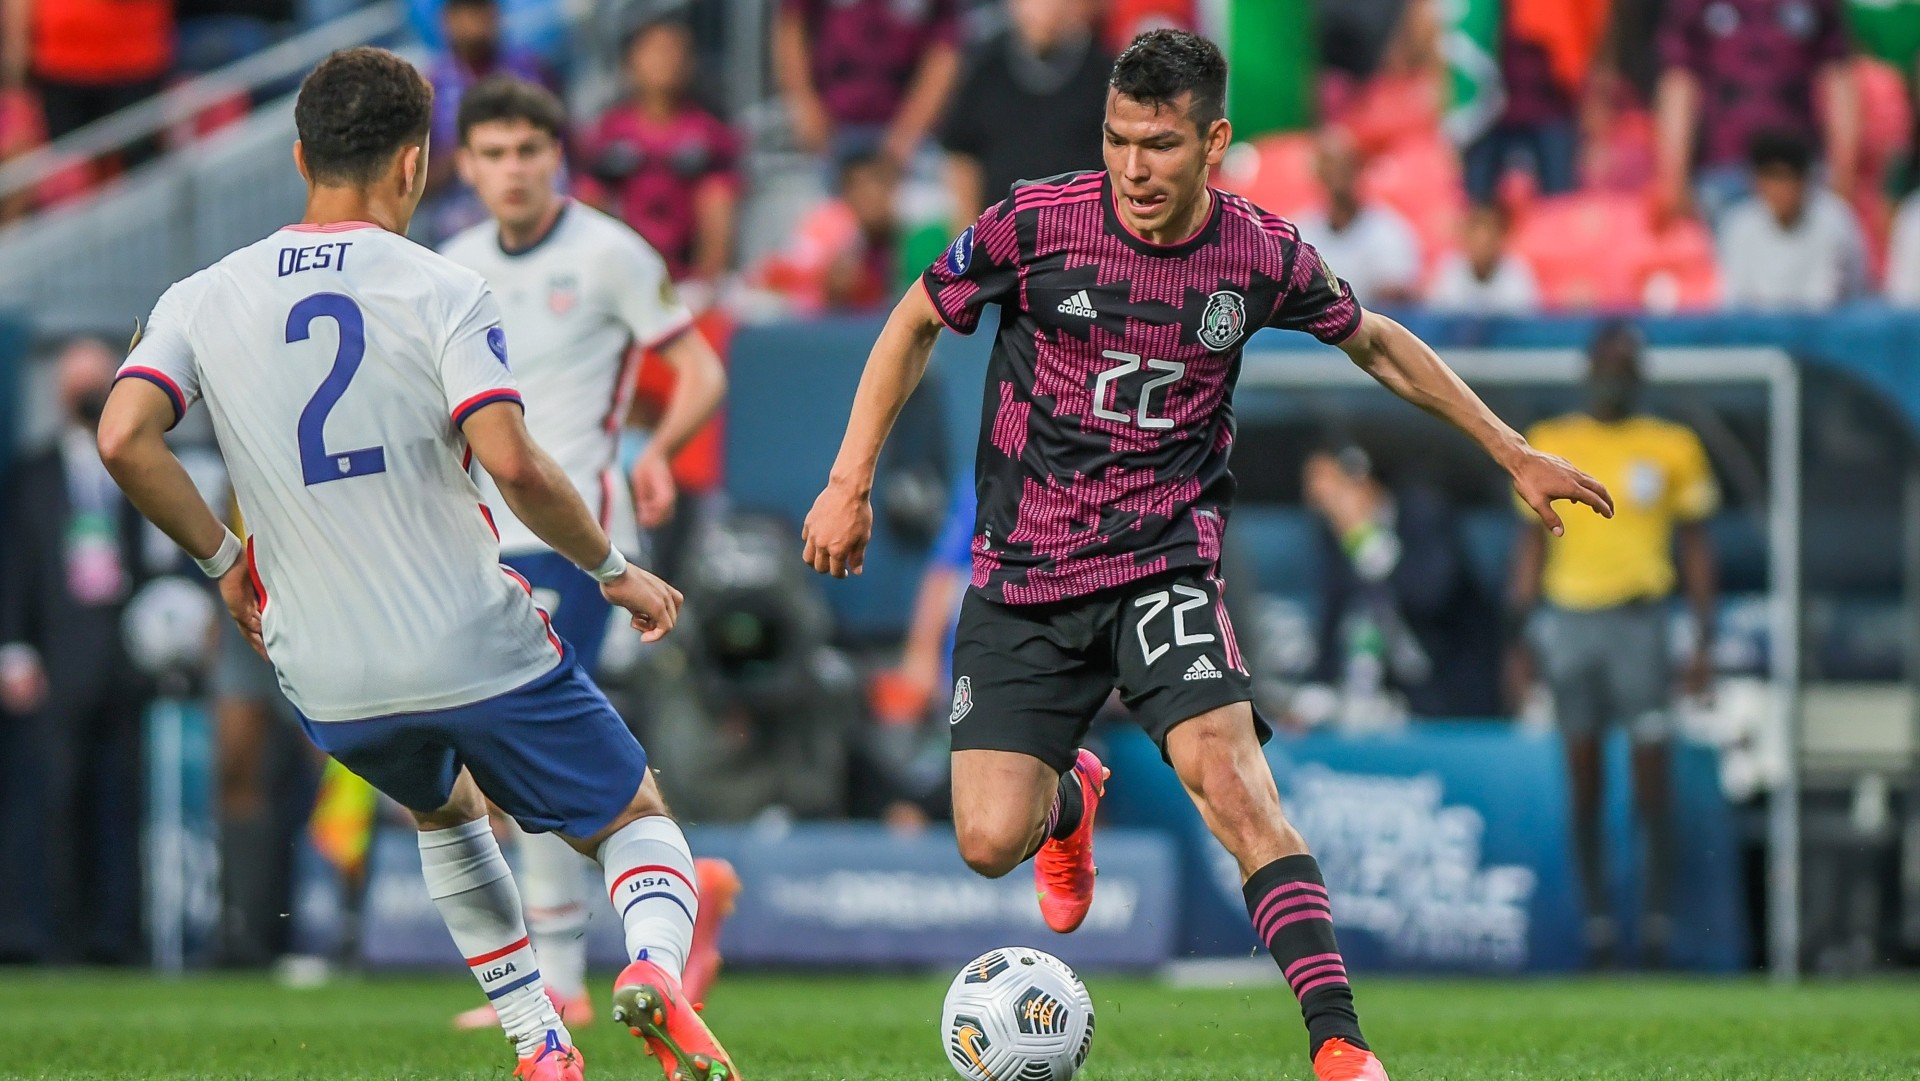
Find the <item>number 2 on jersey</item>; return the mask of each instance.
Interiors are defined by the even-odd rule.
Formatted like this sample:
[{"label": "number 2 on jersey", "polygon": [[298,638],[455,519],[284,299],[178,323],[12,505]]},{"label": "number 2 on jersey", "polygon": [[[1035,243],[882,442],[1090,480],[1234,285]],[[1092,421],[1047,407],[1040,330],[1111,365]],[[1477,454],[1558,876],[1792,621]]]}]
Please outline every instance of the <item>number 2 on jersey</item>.
[{"label": "number 2 on jersey", "polygon": [[304,481],[309,486],[342,479],[377,474],[386,471],[384,448],[374,447],[332,453],[326,449],[324,434],[326,419],[348,388],[365,355],[365,332],[363,314],[351,298],[337,293],[317,293],[296,303],[289,314],[286,330],[286,342],[292,344],[309,340],[311,323],[320,318],[332,318],[338,327],[339,339],[332,368],[301,412],[297,427],[297,439]]}]

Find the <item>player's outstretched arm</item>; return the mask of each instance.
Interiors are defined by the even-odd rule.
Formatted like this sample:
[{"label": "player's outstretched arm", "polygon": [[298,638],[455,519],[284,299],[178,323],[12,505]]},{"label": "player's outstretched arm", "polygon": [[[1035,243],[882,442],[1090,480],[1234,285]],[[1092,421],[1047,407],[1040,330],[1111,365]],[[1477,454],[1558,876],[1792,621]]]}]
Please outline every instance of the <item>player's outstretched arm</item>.
[{"label": "player's outstretched arm", "polygon": [[1516,492],[1557,537],[1564,527],[1551,505],[1555,500],[1573,500],[1611,518],[1614,504],[1604,486],[1565,460],[1534,449],[1520,434],[1498,418],[1428,345],[1394,320],[1365,310],[1360,327],[1341,347],[1356,364],[1400,397],[1453,424],[1487,451],[1511,475]]},{"label": "player's outstretched arm", "polygon": [[860,573],[872,528],[871,490],[879,454],[902,408],[923,375],[943,324],[921,282],[914,284],[896,306],[871,351],[856,393],[848,425],[825,489],[816,500],[803,525],[803,559],[817,571],[839,577]]},{"label": "player's outstretched arm", "polygon": [[103,464],[134,506],[211,574],[217,575],[224,603],[253,648],[265,655],[260,635],[259,606],[244,564],[238,557],[238,543],[201,496],[190,476],[165,442],[165,433],[176,420],[174,401],[154,384],[140,379],[118,380],[110,393],[97,430],[97,445]]},{"label": "player's outstretched arm", "polygon": [[664,636],[674,625],[683,596],[656,576],[628,564],[613,546],[558,464],[532,440],[517,402],[498,401],[478,408],[460,426],[476,459],[496,483],[510,509],[543,543],[598,579],[608,600],[632,613],[634,626],[648,642]]}]

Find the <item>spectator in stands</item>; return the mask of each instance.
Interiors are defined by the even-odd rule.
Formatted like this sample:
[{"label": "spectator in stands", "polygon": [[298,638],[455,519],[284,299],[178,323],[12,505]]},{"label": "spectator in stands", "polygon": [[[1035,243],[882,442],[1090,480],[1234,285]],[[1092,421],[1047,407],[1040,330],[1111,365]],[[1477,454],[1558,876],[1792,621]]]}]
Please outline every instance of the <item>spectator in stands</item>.
[{"label": "spectator in stands", "polygon": [[1320,136],[1317,161],[1319,176],[1327,192],[1327,213],[1302,216],[1297,223],[1302,237],[1314,245],[1329,266],[1347,282],[1360,302],[1371,307],[1409,303],[1416,298],[1421,265],[1418,239],[1409,223],[1390,206],[1363,203],[1358,186],[1363,162],[1357,146],[1345,131],[1334,126]]},{"label": "spectator in stands", "polygon": [[1408,483],[1389,487],[1376,476],[1369,456],[1359,447],[1346,444],[1309,455],[1303,474],[1303,499],[1323,524],[1319,532],[1321,587],[1315,681],[1337,686],[1349,706],[1389,692],[1404,698],[1407,711],[1419,717],[1496,716],[1499,705],[1499,646],[1495,603],[1473,575],[1460,528],[1447,498],[1431,486]]},{"label": "spectator in stands", "polygon": [[836,163],[852,154],[879,150],[901,166],[908,165],[945,109],[959,74],[958,0],[782,0],[774,21],[773,63],[799,146],[810,153],[828,153]]},{"label": "spectator in stands", "polygon": [[[29,86],[37,92],[44,112],[48,137],[55,140],[108,115],[141,102],[159,91],[173,61],[174,10],[172,0],[0,0],[0,91]],[[123,149],[122,162],[129,167],[156,153],[157,140],[144,139]]]},{"label": "spectator in stands", "polygon": [[1716,607],[1714,556],[1704,523],[1718,507],[1718,490],[1704,448],[1692,430],[1637,411],[1643,341],[1630,323],[1603,326],[1589,347],[1588,410],[1535,425],[1527,437],[1539,449],[1578,461],[1616,497],[1611,522],[1576,508],[1565,516],[1563,536],[1551,537],[1534,520],[1522,525],[1512,563],[1508,626],[1515,639],[1513,690],[1530,685],[1535,661],[1546,682],[1565,741],[1576,839],[1588,913],[1587,940],[1595,962],[1611,963],[1617,933],[1608,902],[1601,810],[1604,736],[1618,726],[1631,738],[1635,804],[1646,845],[1645,912],[1641,940],[1659,964],[1671,932],[1669,887],[1674,865],[1674,825],[1669,818],[1669,747],[1673,730],[1669,635],[1670,603],[1678,582],[1694,620],[1693,654],[1677,683],[1689,695],[1708,691]]},{"label": "spectator in stands", "polygon": [[175,0],[178,25],[176,71],[183,74],[203,74],[233,63],[268,47],[291,29],[297,17],[295,0]]},{"label": "spectator in stands", "polygon": [[1683,212],[1696,203],[1710,223],[1751,191],[1745,158],[1750,140],[1765,130],[1791,131],[1810,143],[1821,139],[1829,184],[1840,193],[1853,193],[1860,134],[1860,119],[1855,83],[1846,62],[1848,43],[1842,0],[1671,0],[1661,22],[1658,41],[1663,66],[1656,97],[1658,134],[1657,195],[1664,211]]},{"label": "spectator in stands", "polygon": [[763,285],[784,295],[800,312],[861,311],[887,304],[897,297],[900,224],[896,207],[899,170],[891,159],[874,150],[844,160],[839,171],[840,196],[817,207],[799,224],[787,248],[769,259],[758,275]]},{"label": "spectator in stands", "polygon": [[1467,194],[1472,202],[1484,204],[1495,200],[1502,175],[1518,160],[1531,170],[1541,195],[1557,195],[1575,190],[1579,141],[1577,98],[1586,85],[1587,71],[1605,24],[1605,6],[1561,0],[1503,5],[1498,61],[1505,105],[1489,127],[1463,151],[1462,163]]},{"label": "spectator in stands", "polygon": [[623,219],[660,252],[676,282],[716,283],[730,267],[739,190],[739,141],[728,125],[690,98],[694,74],[693,41],[687,25],[674,19],[662,19],[641,24],[628,38],[624,52],[629,95],[606,111],[583,137],[578,156],[584,168],[577,192],[589,202]]},{"label": "spectator in stands", "polygon": [[1861,295],[1867,287],[1867,258],[1864,239],[1852,210],[1841,198],[1812,180],[1812,148],[1799,133],[1763,130],[1751,139],[1750,158],[1756,194],[1728,211],[1719,231],[1718,242],[1724,305],[1730,309],[1765,310],[1821,310]]},{"label": "spectator in stands", "polygon": [[[428,194],[439,193],[457,181],[452,148],[458,145],[457,117],[460,100],[467,88],[492,74],[512,74],[558,90],[554,79],[534,53],[504,44],[498,0],[444,0],[441,16],[445,47],[434,54],[427,65],[427,75],[434,91],[431,144],[447,151],[429,156]],[[484,216],[484,209],[476,209],[467,225]]]},{"label": "spectator in stands", "polygon": [[1468,210],[1462,229],[1462,250],[1448,254],[1442,262],[1426,297],[1429,307],[1443,311],[1487,315],[1527,315],[1539,310],[1538,287],[1532,270],[1524,258],[1508,249],[1510,215],[1502,203],[1475,204]]},{"label": "spectator in stands", "polygon": [[119,355],[99,339],[83,338],[70,343],[58,357],[55,380],[65,423],[53,445],[15,463],[0,520],[8,528],[0,558],[0,737],[8,743],[0,759],[7,808],[0,818],[0,919],[22,923],[0,931],[10,940],[0,950],[40,960],[127,963],[137,960],[139,937],[140,723],[153,686],[128,657],[121,622],[127,603],[156,569],[167,569],[178,555],[172,544],[147,527],[107,474],[94,446],[94,434]]},{"label": "spectator in stands", "polygon": [[1014,182],[1103,167],[1098,137],[1112,61],[1098,45],[1088,0],[1008,0],[1009,30],[974,49],[938,137],[947,154],[947,171],[957,232],[973,222],[988,204],[1005,198]]}]

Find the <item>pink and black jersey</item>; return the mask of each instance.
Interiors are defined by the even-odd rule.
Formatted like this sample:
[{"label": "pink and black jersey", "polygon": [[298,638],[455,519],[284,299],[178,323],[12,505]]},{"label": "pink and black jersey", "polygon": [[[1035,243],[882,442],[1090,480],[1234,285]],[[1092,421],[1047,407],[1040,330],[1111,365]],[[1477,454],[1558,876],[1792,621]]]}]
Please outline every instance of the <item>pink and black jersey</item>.
[{"label": "pink and black jersey", "polygon": [[989,367],[976,468],[978,511],[973,547],[973,586],[1005,604],[1031,604],[1077,598],[1178,568],[1214,565],[1235,489],[1227,461],[1234,436],[1232,396],[1245,340],[1263,325],[1305,331],[1327,343],[1341,343],[1358,328],[1362,314],[1350,291],[1290,223],[1216,188],[1207,224],[1186,241],[1161,246],[1136,237],[1119,219],[1105,172],[1083,172],[1017,186],[1006,200],[984,212],[923,275],[923,283],[942,319],[959,333],[973,333],[987,304],[1000,304],[1002,316]]}]

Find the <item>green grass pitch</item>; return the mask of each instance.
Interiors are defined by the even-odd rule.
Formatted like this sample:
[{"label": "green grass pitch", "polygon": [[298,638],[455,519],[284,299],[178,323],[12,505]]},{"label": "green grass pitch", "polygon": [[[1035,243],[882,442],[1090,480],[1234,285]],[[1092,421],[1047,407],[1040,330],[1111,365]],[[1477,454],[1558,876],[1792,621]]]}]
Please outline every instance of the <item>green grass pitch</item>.
[{"label": "green grass pitch", "polygon": [[[1760,982],[1663,980],[1447,982],[1362,978],[1358,993],[1367,1031],[1396,1081],[1615,1079],[1685,1081],[1920,1078],[1920,982],[1892,980],[1776,989]],[[300,1079],[506,1079],[514,1062],[504,1042],[487,1034],[450,1032],[447,1018],[478,999],[472,983],[454,978],[341,980],[316,990],[288,990],[263,979],[216,976],[169,982],[145,976],[12,971],[0,983],[0,1078]],[[721,980],[706,1013],[750,1081],[840,1081],[844,1079],[949,1080],[935,1025],[945,982],[931,979],[738,975]],[[1096,1043],[1083,1077],[1091,1081],[1272,1081],[1309,1078],[1298,1014],[1283,985],[1197,990],[1097,975],[1090,982],[1099,1013]],[[604,1021],[578,1034],[590,1078],[648,1080],[662,1076],[633,1040]]]}]

